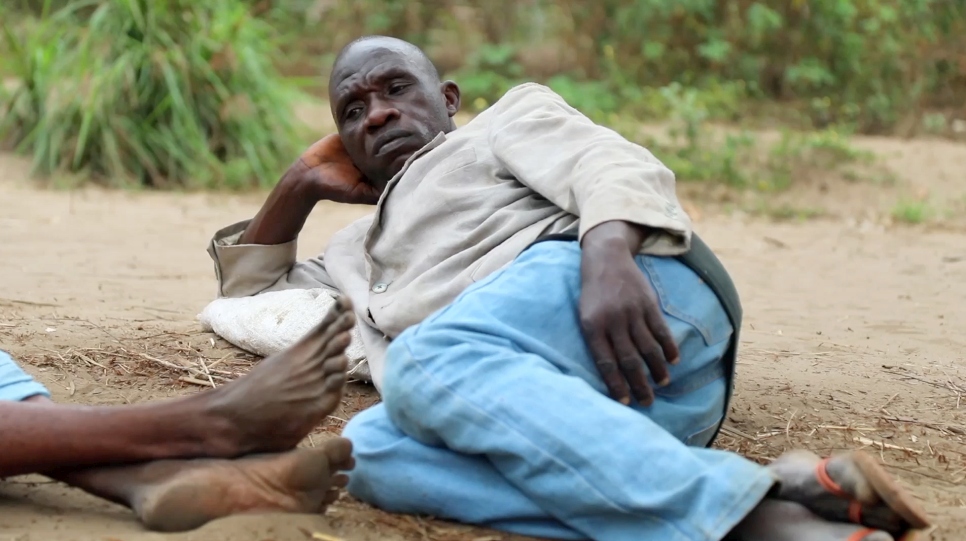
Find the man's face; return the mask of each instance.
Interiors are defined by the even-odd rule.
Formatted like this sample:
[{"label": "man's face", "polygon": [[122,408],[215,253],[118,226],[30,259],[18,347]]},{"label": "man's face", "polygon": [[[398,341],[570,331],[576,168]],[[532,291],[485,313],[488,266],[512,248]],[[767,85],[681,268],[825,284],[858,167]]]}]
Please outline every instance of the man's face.
[{"label": "man's face", "polygon": [[361,45],[349,52],[333,73],[330,88],[332,110],[340,135],[348,153],[356,165],[370,181],[377,185],[383,184],[400,171],[408,158],[442,132],[450,132],[453,128],[452,117],[459,108],[459,90],[453,82],[441,83],[427,71],[424,63],[403,51],[387,47]]}]

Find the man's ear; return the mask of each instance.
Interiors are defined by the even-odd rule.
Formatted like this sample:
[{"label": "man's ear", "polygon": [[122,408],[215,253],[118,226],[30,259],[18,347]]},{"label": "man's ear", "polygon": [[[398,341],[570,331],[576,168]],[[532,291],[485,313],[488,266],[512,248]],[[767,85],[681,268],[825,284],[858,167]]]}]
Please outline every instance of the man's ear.
[{"label": "man's ear", "polygon": [[441,83],[441,90],[446,104],[446,108],[449,116],[452,117],[459,111],[461,103],[460,90],[456,83],[448,80]]}]

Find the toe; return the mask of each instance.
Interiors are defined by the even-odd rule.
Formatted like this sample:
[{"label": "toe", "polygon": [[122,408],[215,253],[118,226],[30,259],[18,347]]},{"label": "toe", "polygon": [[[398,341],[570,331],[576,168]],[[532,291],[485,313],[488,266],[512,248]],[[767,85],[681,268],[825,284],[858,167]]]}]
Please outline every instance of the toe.
[{"label": "toe", "polygon": [[317,339],[321,339],[323,347],[330,342],[337,334],[350,330],[356,321],[354,315],[351,311],[347,311],[337,303],[328,310],[322,320],[307,334]]},{"label": "toe", "polygon": [[338,501],[343,491],[334,489],[328,491],[323,497],[321,503],[317,512],[324,513],[330,505]]},{"label": "toe", "polygon": [[348,333],[355,325],[356,321],[355,314],[348,312],[340,315],[334,323],[332,327],[332,331],[338,333]]},{"label": "toe", "polygon": [[316,330],[323,330],[333,325],[343,316],[348,312],[344,307],[344,306],[337,302],[327,310],[321,322],[317,325]]},{"label": "toe", "polygon": [[323,382],[323,400],[326,404],[327,410],[326,415],[331,414],[338,405],[341,398],[341,394],[346,384],[347,377],[344,370],[328,375]]},{"label": "toe", "polygon": [[344,373],[348,366],[348,359],[344,354],[340,354],[327,359],[323,365],[323,371],[327,374],[331,374]]},{"label": "toe", "polygon": [[334,309],[340,312],[352,312],[353,306],[351,301],[346,295],[338,296],[334,305]]},{"label": "toe", "polygon": [[332,470],[328,452],[324,449],[316,448],[300,448],[281,455],[286,459],[291,461],[284,477],[287,481],[287,486],[298,491],[311,492],[319,490],[327,490],[331,486],[330,482]]},{"label": "toe", "polygon": [[338,437],[330,439],[323,443],[323,447],[328,459],[334,470],[343,470],[345,465],[350,465],[353,460],[352,455],[353,448],[351,441],[345,438]]},{"label": "toe", "polygon": [[351,342],[351,335],[346,331],[342,331],[331,338],[321,345],[319,355],[324,358],[332,358],[344,355],[345,351]]},{"label": "toe", "polygon": [[343,473],[339,473],[331,477],[332,489],[344,489],[348,485],[349,481],[349,476]]}]

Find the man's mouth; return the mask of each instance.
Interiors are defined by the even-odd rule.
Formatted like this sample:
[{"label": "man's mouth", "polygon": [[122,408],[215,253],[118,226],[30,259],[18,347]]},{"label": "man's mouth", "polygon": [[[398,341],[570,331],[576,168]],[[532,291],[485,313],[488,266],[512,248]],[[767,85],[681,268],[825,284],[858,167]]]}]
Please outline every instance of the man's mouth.
[{"label": "man's mouth", "polygon": [[402,130],[394,130],[384,134],[377,139],[374,146],[375,156],[384,156],[393,152],[407,145],[409,141],[410,133]]}]

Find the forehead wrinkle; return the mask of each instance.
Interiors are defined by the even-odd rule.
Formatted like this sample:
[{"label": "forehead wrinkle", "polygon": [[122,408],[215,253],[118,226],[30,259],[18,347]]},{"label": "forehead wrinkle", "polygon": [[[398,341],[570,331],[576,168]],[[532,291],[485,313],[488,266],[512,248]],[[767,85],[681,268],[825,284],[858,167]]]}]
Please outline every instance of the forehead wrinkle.
[{"label": "forehead wrinkle", "polygon": [[396,59],[387,59],[369,69],[364,66],[342,79],[333,90],[333,94],[335,95],[337,108],[360,86],[372,85],[377,82],[390,78],[403,76],[418,77],[416,74],[392,61]]},{"label": "forehead wrinkle", "polygon": [[[340,81],[363,69],[366,64],[374,57],[386,57],[386,61],[395,60],[405,65],[415,74],[428,73],[434,69],[422,51],[405,42],[395,43],[391,41],[387,42],[380,40],[372,40],[373,43],[365,41],[352,45],[350,49],[340,54],[332,73],[333,79],[346,71],[350,71],[349,75],[341,76]],[[362,64],[359,68],[351,69],[347,67],[355,64]]]}]

